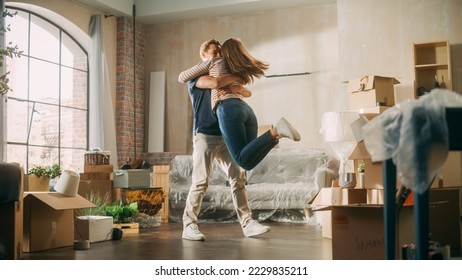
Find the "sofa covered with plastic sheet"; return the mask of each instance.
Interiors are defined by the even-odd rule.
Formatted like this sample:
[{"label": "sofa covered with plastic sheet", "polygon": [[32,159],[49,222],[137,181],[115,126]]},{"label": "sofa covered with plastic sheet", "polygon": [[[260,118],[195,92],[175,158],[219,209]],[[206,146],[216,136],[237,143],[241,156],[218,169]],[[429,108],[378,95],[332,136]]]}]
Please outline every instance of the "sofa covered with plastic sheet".
[{"label": "sofa covered with plastic sheet", "polygon": [[[308,207],[309,202],[315,197],[321,187],[323,187],[326,176],[330,171],[327,164],[332,160],[325,151],[316,149],[284,149],[276,148],[271,151],[260,164],[250,171],[247,171],[247,190],[249,203],[252,210],[253,218],[260,221],[267,220],[285,222],[306,222],[305,211]],[[238,220],[232,203],[231,190],[222,170],[214,163],[208,189],[204,197],[199,218],[199,222],[233,222]],[[169,203],[169,219],[174,222],[181,222],[186,200],[191,184],[191,178],[193,166],[192,155],[178,155],[173,159],[170,172]]]}]

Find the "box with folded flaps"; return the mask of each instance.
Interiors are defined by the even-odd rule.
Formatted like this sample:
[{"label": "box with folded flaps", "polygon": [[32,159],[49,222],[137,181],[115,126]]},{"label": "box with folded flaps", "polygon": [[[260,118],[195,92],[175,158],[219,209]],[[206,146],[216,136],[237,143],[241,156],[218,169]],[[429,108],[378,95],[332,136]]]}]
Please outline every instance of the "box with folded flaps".
[{"label": "box with folded flaps", "polygon": [[23,252],[33,252],[68,246],[72,246],[74,241],[74,209],[87,208],[95,207],[95,205],[79,195],[75,196],[67,196],[54,192],[24,192],[24,215]]},{"label": "box with folded flaps", "polygon": [[332,188],[322,188],[313,201],[312,200],[311,206],[312,210],[317,212],[317,217],[320,219],[322,232],[322,236],[326,238],[332,238],[331,217],[331,211],[327,210],[321,211],[316,210],[323,209],[328,206],[337,205],[345,205],[357,203],[367,203],[367,189],[344,189],[337,187]]},{"label": "box with folded flaps", "polygon": [[348,85],[348,92],[349,108],[352,109],[367,108],[377,106],[388,106],[390,107],[395,105],[394,96],[394,85],[400,83],[394,77],[387,77],[370,75],[360,78],[347,81]]},{"label": "box with folded flaps", "polygon": [[[325,209],[332,211],[332,258],[335,260],[381,260],[385,258],[384,222],[383,217],[383,205],[361,204],[340,205],[330,206]],[[397,222],[397,244],[396,252],[400,252],[399,248],[406,244],[410,244],[415,243],[413,206],[402,207],[398,215]]]},{"label": "box with folded flaps", "polygon": [[[371,160],[371,156],[366,146],[365,142],[363,138],[362,129],[367,123],[380,114],[368,113],[370,114],[361,114],[360,118],[351,124],[351,127],[357,143],[350,155],[349,159],[354,161],[354,170],[357,171],[359,164],[363,164],[365,168],[364,175],[364,187],[368,189],[373,188],[383,188],[383,181],[382,162],[374,162]],[[359,172],[355,175],[359,177]]]}]

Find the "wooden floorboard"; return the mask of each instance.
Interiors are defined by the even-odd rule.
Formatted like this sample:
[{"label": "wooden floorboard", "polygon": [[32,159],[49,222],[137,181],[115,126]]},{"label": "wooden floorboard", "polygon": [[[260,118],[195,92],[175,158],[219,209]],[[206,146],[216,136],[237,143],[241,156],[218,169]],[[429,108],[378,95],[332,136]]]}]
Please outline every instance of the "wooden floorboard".
[{"label": "wooden floorboard", "polygon": [[331,246],[331,240],[321,237],[321,230],[319,226],[307,224],[275,223],[264,223],[271,226],[271,231],[258,237],[252,238],[244,237],[240,225],[236,223],[210,223],[200,224],[200,229],[206,237],[206,241],[190,241],[181,239],[182,227],[181,223],[162,224],[159,228],[141,229],[138,235],[126,235],[121,240],[92,243],[89,250],[75,250],[71,247],[59,248],[40,252],[23,254],[23,259],[28,260],[328,260],[332,259]]}]

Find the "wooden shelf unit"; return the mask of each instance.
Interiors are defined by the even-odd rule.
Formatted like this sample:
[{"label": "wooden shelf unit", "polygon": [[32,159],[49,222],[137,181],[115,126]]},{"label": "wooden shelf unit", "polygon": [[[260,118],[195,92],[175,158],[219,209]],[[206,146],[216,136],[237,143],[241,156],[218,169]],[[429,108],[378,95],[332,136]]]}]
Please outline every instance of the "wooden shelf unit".
[{"label": "wooden shelf unit", "polygon": [[450,46],[448,41],[437,41],[433,42],[414,43],[414,71],[415,75],[414,86],[414,94],[417,99],[418,97],[418,89],[423,86],[427,91],[431,91],[434,87],[435,79],[436,76],[441,88],[446,88],[452,91],[452,78],[450,50]]}]

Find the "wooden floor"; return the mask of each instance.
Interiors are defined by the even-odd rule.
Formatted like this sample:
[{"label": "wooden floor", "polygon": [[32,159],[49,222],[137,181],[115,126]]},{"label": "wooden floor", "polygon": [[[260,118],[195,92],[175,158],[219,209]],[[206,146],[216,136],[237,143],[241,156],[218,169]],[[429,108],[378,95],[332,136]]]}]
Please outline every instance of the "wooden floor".
[{"label": "wooden floor", "polygon": [[331,239],[322,238],[320,227],[315,225],[282,223],[265,223],[271,226],[271,231],[258,237],[252,238],[245,238],[238,223],[210,223],[200,224],[200,230],[206,237],[206,241],[190,241],[181,239],[182,223],[168,223],[157,228],[141,229],[139,235],[126,235],[121,240],[92,243],[89,250],[75,250],[71,247],[62,248],[33,253],[23,253],[23,259],[28,260],[328,260],[332,259],[331,246]]}]

